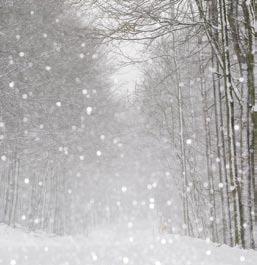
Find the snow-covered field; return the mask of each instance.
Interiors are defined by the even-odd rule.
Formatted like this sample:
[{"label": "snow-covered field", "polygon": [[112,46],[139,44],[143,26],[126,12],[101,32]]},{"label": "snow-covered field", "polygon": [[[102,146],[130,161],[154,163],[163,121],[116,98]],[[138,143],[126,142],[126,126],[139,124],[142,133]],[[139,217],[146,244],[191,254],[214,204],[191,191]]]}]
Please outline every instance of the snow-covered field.
[{"label": "snow-covered field", "polygon": [[206,241],[188,238],[176,235],[160,235],[153,229],[146,230],[144,224],[130,224],[120,224],[114,227],[110,227],[99,229],[91,234],[87,237],[78,236],[73,238],[71,237],[57,238],[38,233],[30,234],[26,233],[19,229],[12,229],[2,225],[0,227],[0,264],[7,265],[111,265],[125,264],[142,265],[236,265],[240,264],[257,265],[257,252],[253,251],[246,251],[235,248],[234,249],[224,246],[217,246]]}]

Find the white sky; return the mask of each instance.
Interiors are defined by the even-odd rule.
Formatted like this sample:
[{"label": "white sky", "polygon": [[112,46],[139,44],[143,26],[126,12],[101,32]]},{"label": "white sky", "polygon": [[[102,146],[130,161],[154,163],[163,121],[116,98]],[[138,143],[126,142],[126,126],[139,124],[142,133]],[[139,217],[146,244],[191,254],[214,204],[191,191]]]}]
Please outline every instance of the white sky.
[{"label": "white sky", "polygon": [[[134,42],[131,43],[125,43],[119,44],[117,48],[114,49],[118,52],[113,53],[113,58],[119,68],[120,65],[120,70],[119,70],[115,73],[113,77],[114,81],[114,88],[116,91],[119,90],[123,93],[132,92],[135,88],[135,84],[139,82],[142,77],[140,70],[141,63],[129,64],[125,64],[124,66],[124,62],[128,62],[129,58],[131,59],[140,60],[142,57],[140,49],[140,45]],[[122,52],[124,55],[126,56],[122,56]],[[126,58],[129,57],[128,59]]]}]

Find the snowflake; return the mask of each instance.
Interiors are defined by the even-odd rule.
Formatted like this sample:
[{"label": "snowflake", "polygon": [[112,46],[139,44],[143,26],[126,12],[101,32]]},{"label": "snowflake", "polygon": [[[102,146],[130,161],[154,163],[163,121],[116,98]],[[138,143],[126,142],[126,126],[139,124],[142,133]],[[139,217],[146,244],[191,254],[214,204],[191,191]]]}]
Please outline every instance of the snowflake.
[{"label": "snowflake", "polygon": [[1,158],[2,161],[6,161],[7,159],[6,155],[2,155]]},{"label": "snowflake", "polygon": [[208,188],[209,184],[206,182],[203,184],[204,188]]},{"label": "snowflake", "polygon": [[86,111],[88,115],[91,115],[93,110],[93,108],[91,107],[87,107]]},{"label": "snowflake", "polygon": [[126,186],[122,186],[121,190],[122,190],[123,193],[127,192],[127,187]]},{"label": "snowflake", "polygon": [[30,181],[29,178],[25,178],[24,181],[25,184],[29,184]]},{"label": "snowflake", "polygon": [[218,185],[221,190],[224,186],[224,184],[223,183],[219,183]]},{"label": "snowflake", "polygon": [[187,145],[191,145],[192,143],[192,139],[187,139],[186,142]]},{"label": "snowflake", "polygon": [[24,222],[26,220],[26,216],[24,215],[22,215],[21,218]]},{"label": "snowflake", "polygon": [[151,198],[149,199],[150,203],[154,203],[155,201],[155,199],[153,198]]},{"label": "snowflake", "polygon": [[92,251],[91,256],[93,261],[97,261],[98,259],[97,255],[93,252]]},{"label": "snowflake", "polygon": [[168,206],[171,206],[172,204],[173,203],[169,200],[166,202]]},{"label": "snowflake", "polygon": [[28,95],[27,94],[23,94],[22,97],[23,99],[27,99],[28,97]]},{"label": "snowflake", "polygon": [[154,203],[150,203],[149,206],[149,207],[152,211],[155,207]]},{"label": "snowflake", "polygon": [[10,265],[16,265],[17,264],[15,259],[13,259],[10,261]]},{"label": "snowflake", "polygon": [[148,190],[152,190],[152,185],[150,184],[148,184],[147,187]]},{"label": "snowflake", "polygon": [[211,250],[207,250],[206,253],[207,256],[210,256],[211,254]]},{"label": "snowflake", "polygon": [[164,239],[161,239],[161,244],[164,245],[166,244],[166,239],[162,238]]},{"label": "snowflake", "polygon": [[12,88],[15,86],[14,80],[13,82],[12,80],[9,84],[9,87]]},{"label": "snowflake", "polygon": [[129,262],[129,258],[127,257],[123,257],[122,261],[123,261],[124,264],[128,264]]},{"label": "snowflake", "polygon": [[25,55],[25,53],[23,52],[19,52],[19,56],[22,57],[26,56]]},{"label": "snowflake", "polygon": [[238,131],[240,130],[240,125],[235,125],[234,128],[237,132]]},{"label": "snowflake", "polygon": [[97,54],[93,54],[92,58],[95,59],[99,58],[98,57],[98,55]]}]

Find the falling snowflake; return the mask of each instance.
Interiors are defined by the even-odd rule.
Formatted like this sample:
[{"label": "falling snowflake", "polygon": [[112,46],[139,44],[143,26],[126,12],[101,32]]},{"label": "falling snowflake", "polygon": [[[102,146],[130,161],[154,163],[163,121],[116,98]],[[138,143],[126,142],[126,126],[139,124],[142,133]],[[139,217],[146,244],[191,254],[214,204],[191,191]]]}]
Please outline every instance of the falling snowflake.
[{"label": "falling snowflake", "polygon": [[6,161],[7,159],[6,155],[2,155],[1,158],[2,161]]},{"label": "falling snowflake", "polygon": [[91,115],[93,110],[93,108],[91,107],[87,107],[86,111],[88,115]]},{"label": "falling snowflake", "polygon": [[210,256],[211,254],[211,250],[207,250],[206,253],[207,256]]},{"label": "falling snowflake", "polygon": [[127,192],[127,187],[126,186],[122,186],[121,190],[122,190],[123,193]]},{"label": "falling snowflake", "polygon": [[123,261],[124,264],[128,264],[129,262],[129,258],[127,257],[123,257],[122,261]]},{"label": "falling snowflake", "polygon": [[25,184],[29,184],[30,181],[29,178],[25,178],[24,181]]},{"label": "falling snowflake", "polygon": [[187,145],[191,145],[192,143],[192,139],[187,139],[186,142]]},{"label": "falling snowflake", "polygon": [[19,56],[22,57],[26,56],[25,55],[25,53],[23,52],[19,52]]},{"label": "falling snowflake", "polygon": [[218,185],[221,190],[224,186],[224,184],[223,183],[219,183]]},{"label": "falling snowflake", "polygon": [[152,185],[150,184],[148,184],[147,187],[148,190],[152,190]]},{"label": "falling snowflake", "polygon": [[10,265],[16,265],[17,263],[15,259],[13,259],[10,261]]},{"label": "falling snowflake", "polygon": [[235,131],[239,131],[240,129],[240,125],[235,125],[234,127]]},{"label": "falling snowflake", "polygon": [[164,239],[161,239],[161,244],[164,245],[167,243],[166,239],[162,238]]},{"label": "falling snowflake", "polygon": [[173,205],[172,204],[172,203],[169,199],[167,202],[168,207],[169,206]]},{"label": "falling snowflake", "polygon": [[24,215],[22,215],[21,218],[24,222],[26,220],[26,216]]},{"label": "falling snowflake", "polygon": [[12,88],[15,86],[14,80],[13,82],[12,80],[9,84],[9,87]]},{"label": "falling snowflake", "polygon": [[152,203],[151,204],[150,202],[149,207],[152,211],[155,207],[156,206]]},{"label": "falling snowflake", "polygon": [[98,259],[97,255],[93,252],[92,251],[91,256],[93,261],[97,261]]},{"label": "falling snowflake", "polygon": [[27,99],[28,97],[28,95],[27,94],[23,94],[22,97],[23,99]]},{"label": "falling snowflake", "polygon": [[97,54],[93,54],[92,58],[95,59],[99,58],[98,57],[98,55]]}]

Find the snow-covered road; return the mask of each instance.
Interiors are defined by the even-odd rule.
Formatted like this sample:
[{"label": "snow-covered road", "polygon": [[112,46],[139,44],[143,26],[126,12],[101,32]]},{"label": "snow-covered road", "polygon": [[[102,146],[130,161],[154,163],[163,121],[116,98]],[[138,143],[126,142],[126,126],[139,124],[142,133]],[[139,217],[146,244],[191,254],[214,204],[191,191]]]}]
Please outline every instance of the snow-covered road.
[{"label": "snow-covered road", "polygon": [[153,228],[145,229],[144,225],[130,224],[118,225],[111,228],[99,229],[93,233],[87,238],[77,236],[76,238],[67,237],[63,238],[50,238],[44,235],[38,234],[27,234],[18,229],[13,230],[4,226],[0,226],[0,264],[7,265],[112,265],[121,265],[125,264],[138,265],[237,265],[241,264],[252,265],[257,265],[257,252],[253,251],[246,251],[235,248],[234,249],[224,246],[216,246],[206,241],[188,238],[176,235],[159,235]]}]

